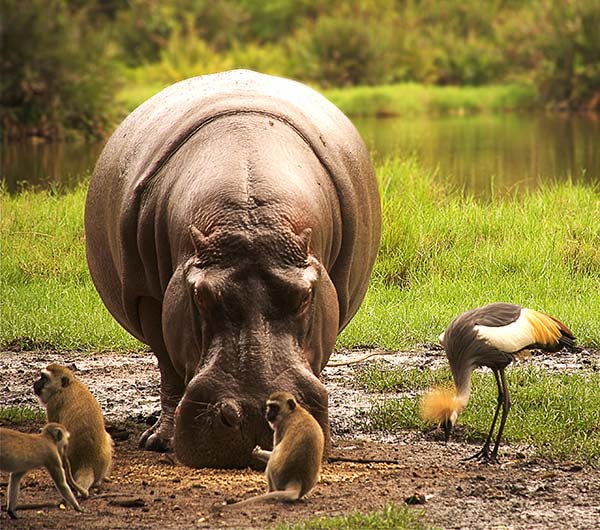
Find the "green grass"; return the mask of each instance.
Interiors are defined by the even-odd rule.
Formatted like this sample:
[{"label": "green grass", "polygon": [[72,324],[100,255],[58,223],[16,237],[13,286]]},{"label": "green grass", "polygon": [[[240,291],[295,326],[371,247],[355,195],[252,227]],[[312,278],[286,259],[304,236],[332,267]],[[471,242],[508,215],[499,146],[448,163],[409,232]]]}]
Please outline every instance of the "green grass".
[{"label": "green grass", "polygon": [[[455,114],[529,109],[538,106],[536,91],[532,87],[514,84],[473,87],[457,86],[431,86],[414,83],[403,83],[393,85],[363,86],[332,89],[318,89],[346,114],[356,117],[375,116],[393,116],[449,114]],[[129,112],[133,110],[147,99],[169,84],[161,81],[147,81],[144,76],[133,71],[127,75],[129,79],[116,94],[116,102]]]},{"label": "green grass", "polygon": [[322,93],[344,112],[351,116],[400,116],[426,114],[430,115],[434,114],[488,112],[531,108],[536,106],[536,93],[533,88],[522,85],[504,85],[475,87],[429,86],[413,83],[406,83],[393,85],[365,86],[326,90]]},{"label": "green grass", "polygon": [[0,422],[9,422],[18,424],[31,421],[38,422],[45,422],[46,416],[44,410],[25,407],[0,407]]},{"label": "green grass", "polygon": [[401,392],[422,390],[445,383],[451,380],[450,369],[443,369],[435,370],[414,368],[404,369],[386,369],[382,363],[372,363],[367,365],[357,368],[354,375],[355,381],[364,389],[369,392]]},{"label": "green grass", "polygon": [[[413,162],[394,160],[377,167],[383,199],[383,237],[370,288],[361,310],[338,339],[338,346],[373,345],[394,350],[434,341],[452,318],[464,310],[493,301],[511,301],[549,312],[569,325],[583,346],[600,346],[600,232],[600,194],[598,189],[570,184],[551,185],[521,196],[480,201],[464,197],[460,190],[449,190]],[[85,184],[68,193],[26,191],[13,196],[2,191],[0,287],[0,347],[18,341],[65,349],[131,351],[143,346],[124,332],[104,308],[91,282],[85,260],[83,222]]]},{"label": "green grass", "polygon": [[83,220],[86,186],[80,185],[75,191],[64,194],[26,191],[14,196],[2,193],[3,212],[0,221],[0,241],[2,253],[0,272],[1,297],[0,316],[0,344],[4,346],[10,343],[24,343],[31,347],[67,349],[128,351],[141,349],[142,345],[123,330],[109,314],[101,302],[92,284],[86,264]]},{"label": "green grass", "polygon": [[[505,443],[519,443],[532,446],[537,454],[554,458],[568,458],[591,463],[600,461],[600,373],[573,374],[553,374],[534,366],[525,368],[512,366],[506,371],[512,405],[503,437]],[[493,376],[489,373],[474,372],[471,398],[467,407],[459,418],[459,424],[463,425],[466,438],[473,440],[483,440],[489,431],[496,402],[497,391]],[[419,397],[409,396],[404,398],[379,400],[374,403],[366,418],[367,426],[374,431],[396,432],[400,429],[422,429],[427,427],[419,417]],[[396,374],[403,369],[386,370],[374,368],[382,373],[380,377],[371,374],[367,381],[367,389],[371,391],[402,391],[408,389],[423,389],[430,385],[421,384],[428,380],[435,385],[451,381],[448,370],[422,370],[430,374],[417,376],[413,387],[404,383],[405,375]],[[358,382],[364,384],[364,374],[359,373]],[[400,382],[397,386],[393,383],[395,378]],[[391,384],[380,384],[383,379]]]},{"label": "green grass", "polygon": [[275,527],[275,530],[387,530],[391,529],[404,530],[419,530],[427,528],[422,521],[422,512],[413,510],[406,507],[399,507],[393,504],[388,504],[381,510],[369,513],[355,512],[351,514],[337,517],[316,517],[297,524],[281,524]]},{"label": "green grass", "polygon": [[600,346],[600,193],[598,189],[566,183],[543,186],[538,190],[510,197],[475,200],[445,186],[433,175],[426,173],[410,161],[393,160],[377,167],[383,198],[383,234],[379,253],[367,296],[357,315],[338,339],[338,346],[368,345],[394,349],[408,348],[422,342],[435,342],[452,318],[465,310],[495,301],[519,303],[552,314],[567,324],[584,346]]}]

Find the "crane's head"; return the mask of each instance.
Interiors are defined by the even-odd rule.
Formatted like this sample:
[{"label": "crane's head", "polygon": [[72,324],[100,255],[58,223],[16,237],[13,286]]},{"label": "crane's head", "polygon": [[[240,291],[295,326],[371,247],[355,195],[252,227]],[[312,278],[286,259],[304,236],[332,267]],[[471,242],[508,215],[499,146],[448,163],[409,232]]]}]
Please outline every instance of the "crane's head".
[{"label": "crane's head", "polygon": [[466,404],[456,393],[455,389],[445,388],[434,388],[424,395],[421,401],[420,410],[420,415],[424,420],[432,423],[437,422],[444,432],[444,440],[448,441],[453,428],[456,423],[459,414],[463,409]]}]

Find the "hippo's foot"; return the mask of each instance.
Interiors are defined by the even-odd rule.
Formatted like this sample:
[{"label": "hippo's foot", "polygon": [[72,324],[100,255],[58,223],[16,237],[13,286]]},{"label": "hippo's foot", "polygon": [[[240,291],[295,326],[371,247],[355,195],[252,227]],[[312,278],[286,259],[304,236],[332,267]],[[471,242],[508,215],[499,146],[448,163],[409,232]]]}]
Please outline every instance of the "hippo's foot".
[{"label": "hippo's foot", "polygon": [[139,447],[150,451],[161,452],[171,452],[171,441],[173,430],[173,423],[168,421],[163,421],[163,416],[161,413],[161,416],[156,423],[142,434],[139,441]]}]

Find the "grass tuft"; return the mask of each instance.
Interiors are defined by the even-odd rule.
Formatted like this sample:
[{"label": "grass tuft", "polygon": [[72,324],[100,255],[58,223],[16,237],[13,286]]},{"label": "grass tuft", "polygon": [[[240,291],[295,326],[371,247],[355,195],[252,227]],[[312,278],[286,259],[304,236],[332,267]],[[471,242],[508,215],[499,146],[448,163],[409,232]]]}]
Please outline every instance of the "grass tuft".
[{"label": "grass tuft", "polygon": [[274,530],[386,530],[390,529],[407,530],[421,530],[428,527],[422,521],[423,515],[421,511],[413,510],[406,507],[399,507],[394,504],[388,504],[383,509],[369,513],[354,512],[352,514],[334,517],[316,517],[300,523],[289,524],[285,523],[276,526]]},{"label": "grass tuft", "polygon": [[28,422],[46,422],[46,415],[44,410],[25,407],[0,407],[0,422],[8,422],[18,424]]}]

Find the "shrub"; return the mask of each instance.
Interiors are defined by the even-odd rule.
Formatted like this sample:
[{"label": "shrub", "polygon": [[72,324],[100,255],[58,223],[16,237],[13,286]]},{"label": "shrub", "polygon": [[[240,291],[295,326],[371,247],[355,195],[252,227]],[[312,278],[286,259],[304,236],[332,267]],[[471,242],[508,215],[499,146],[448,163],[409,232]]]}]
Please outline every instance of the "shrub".
[{"label": "shrub", "polygon": [[115,81],[103,52],[100,36],[86,28],[85,18],[82,13],[70,13],[64,0],[3,0],[3,20],[0,28],[3,58],[0,64],[2,131],[4,137],[37,136],[52,138],[68,136],[74,129],[86,135],[100,136],[109,125],[113,113],[111,98],[115,89]]}]

